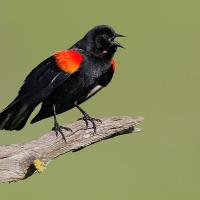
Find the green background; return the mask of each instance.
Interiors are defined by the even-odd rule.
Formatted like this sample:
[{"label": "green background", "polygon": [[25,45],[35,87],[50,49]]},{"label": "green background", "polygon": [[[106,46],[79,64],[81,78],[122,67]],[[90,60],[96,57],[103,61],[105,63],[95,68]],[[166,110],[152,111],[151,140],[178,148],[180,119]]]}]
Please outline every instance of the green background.
[{"label": "green background", "polygon": [[[84,199],[120,199],[155,200],[200,199],[200,160],[199,156],[200,146],[200,125],[199,121],[200,109],[199,83],[200,79],[200,24],[199,1],[161,0],[110,1],[106,0],[96,1],[58,1],[33,1],[23,0],[15,1],[3,0],[0,5],[0,108],[3,109],[15,96],[25,77],[36,65],[55,51],[67,48],[80,38],[92,27],[98,24],[108,24],[113,26],[117,32],[128,36],[119,40],[126,48],[125,50],[119,49],[115,57],[117,62],[117,69],[111,84],[103,91],[82,105],[92,116],[139,115],[144,116],[145,120],[142,125],[143,130],[142,134],[129,135],[116,138],[96,144],[77,153],[68,153],[53,161],[42,174],[33,176],[26,180],[16,183],[0,185],[0,199],[7,199]],[[1,132],[0,137],[1,144],[22,143],[38,137],[52,128],[52,119],[48,119],[34,125],[29,124],[20,132]],[[75,109],[59,116],[59,121],[63,123],[73,121],[80,117],[80,113]]]}]

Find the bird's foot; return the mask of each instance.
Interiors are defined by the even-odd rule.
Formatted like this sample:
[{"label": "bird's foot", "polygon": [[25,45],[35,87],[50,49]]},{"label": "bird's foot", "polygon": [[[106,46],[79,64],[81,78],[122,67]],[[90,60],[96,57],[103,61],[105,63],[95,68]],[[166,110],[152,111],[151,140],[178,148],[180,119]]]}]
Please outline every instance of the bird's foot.
[{"label": "bird's foot", "polygon": [[88,129],[89,123],[87,122],[91,122],[92,126],[92,127],[94,130],[93,135],[96,134],[96,126],[95,121],[101,123],[103,122],[99,119],[90,117],[88,114],[85,114],[83,117],[78,119],[79,120],[83,120],[84,121],[86,125],[86,129]]},{"label": "bird's foot", "polygon": [[[57,137],[59,133],[60,135],[61,133],[61,135],[65,142],[66,142],[66,138],[63,132],[63,129],[67,131],[69,131],[73,133],[72,129],[71,129],[67,127],[62,126],[60,125],[56,122],[53,128],[52,127],[52,131],[55,131]],[[68,135],[70,136],[73,134]]]}]

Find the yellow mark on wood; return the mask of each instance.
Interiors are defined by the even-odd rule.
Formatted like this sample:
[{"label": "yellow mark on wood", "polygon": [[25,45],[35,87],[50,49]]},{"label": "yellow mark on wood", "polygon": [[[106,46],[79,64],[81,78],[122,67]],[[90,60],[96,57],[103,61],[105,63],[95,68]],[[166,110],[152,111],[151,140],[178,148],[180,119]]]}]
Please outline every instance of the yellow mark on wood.
[{"label": "yellow mark on wood", "polygon": [[37,159],[33,161],[33,164],[39,173],[43,172],[45,168],[45,166],[44,162],[40,161],[41,160]]}]

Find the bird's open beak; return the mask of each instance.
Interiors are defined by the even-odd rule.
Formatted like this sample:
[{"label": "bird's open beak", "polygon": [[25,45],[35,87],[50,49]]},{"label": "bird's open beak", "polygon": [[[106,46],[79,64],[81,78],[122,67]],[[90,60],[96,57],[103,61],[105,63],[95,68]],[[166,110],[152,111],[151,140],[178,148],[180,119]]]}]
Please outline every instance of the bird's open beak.
[{"label": "bird's open beak", "polygon": [[[113,41],[113,44],[118,47],[123,48],[124,48],[119,42],[115,41]],[[126,37],[126,36],[116,33],[115,36],[115,38],[120,37]]]}]

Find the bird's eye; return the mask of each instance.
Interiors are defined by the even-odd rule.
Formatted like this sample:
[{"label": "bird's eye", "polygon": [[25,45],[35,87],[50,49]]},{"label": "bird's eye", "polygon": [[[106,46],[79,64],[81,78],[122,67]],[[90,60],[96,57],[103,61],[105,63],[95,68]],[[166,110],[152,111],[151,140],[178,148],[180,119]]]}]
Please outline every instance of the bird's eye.
[{"label": "bird's eye", "polygon": [[102,34],[103,38],[108,39],[108,35],[104,34],[103,35]]}]

